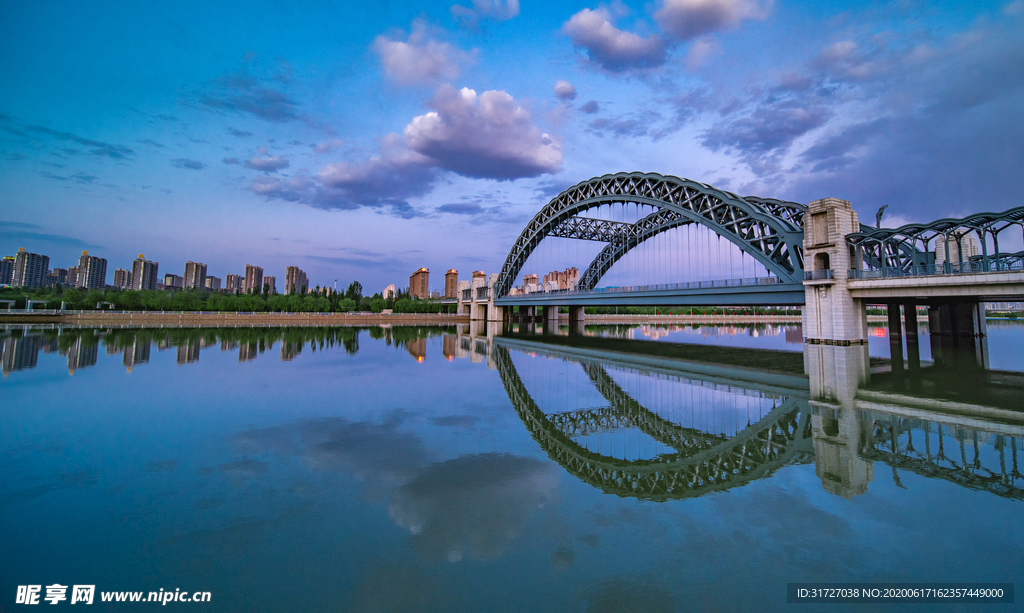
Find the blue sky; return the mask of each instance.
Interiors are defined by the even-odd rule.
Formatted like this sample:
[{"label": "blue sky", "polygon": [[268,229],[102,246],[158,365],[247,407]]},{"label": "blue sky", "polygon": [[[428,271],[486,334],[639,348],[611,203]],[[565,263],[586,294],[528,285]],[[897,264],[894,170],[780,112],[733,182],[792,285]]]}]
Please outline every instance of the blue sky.
[{"label": "blue sky", "polygon": [[746,0],[661,0],[613,4],[520,1],[343,3],[320,2],[24,3],[2,0],[0,12],[0,252],[13,253],[20,247],[51,256],[51,266],[71,266],[83,248],[109,259],[109,269],[128,266],[138,252],[161,263],[160,271],[182,273],[186,259],[207,262],[210,275],[240,274],[250,262],[281,278],[287,265],[302,266],[316,285],[357,279],[374,292],[391,282],[403,287],[412,271],[426,265],[438,287],[447,268],[496,272],[527,219],[562,188],[604,173],[639,170],[678,175],[739,193],[806,201],[827,196],[849,199],[865,221],[887,203],[886,225],[1020,206],[1024,172],[1024,1],[855,3]]}]

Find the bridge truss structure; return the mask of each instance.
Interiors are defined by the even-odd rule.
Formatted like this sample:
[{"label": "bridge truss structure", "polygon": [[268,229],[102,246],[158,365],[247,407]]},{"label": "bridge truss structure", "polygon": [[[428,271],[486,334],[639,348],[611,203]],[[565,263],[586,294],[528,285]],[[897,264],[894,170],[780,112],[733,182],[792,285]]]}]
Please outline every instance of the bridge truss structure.
[{"label": "bridge truss structure", "polygon": [[[732,242],[743,252],[755,259],[783,283],[799,283],[803,282],[802,221],[806,206],[772,199],[746,198],[691,180],[651,173],[632,172],[607,175],[582,182],[562,192],[541,209],[526,226],[514,244],[503,265],[495,287],[497,297],[507,296],[529,256],[546,237],[558,237],[607,242],[606,246],[581,275],[578,289],[592,290],[603,275],[630,250],[653,237],[673,228],[692,223],[700,224]],[[633,224],[579,216],[585,211],[609,204],[640,204],[654,207],[655,211]]]},{"label": "bridge truss structure", "polygon": [[[961,218],[947,218],[924,224],[908,224],[894,229],[862,227],[861,231],[847,236],[847,241],[860,255],[854,261],[863,261],[866,268],[850,271],[850,277],[861,278],[1017,270],[1024,269],[1024,252],[1009,253],[1001,252],[999,246],[999,235],[1012,227],[1024,232],[1024,207],[1018,207],[1001,213],[980,213]],[[977,236],[981,251],[980,255],[965,255],[965,238],[973,233]],[[944,250],[944,261],[940,266],[935,263],[934,250]]]}]

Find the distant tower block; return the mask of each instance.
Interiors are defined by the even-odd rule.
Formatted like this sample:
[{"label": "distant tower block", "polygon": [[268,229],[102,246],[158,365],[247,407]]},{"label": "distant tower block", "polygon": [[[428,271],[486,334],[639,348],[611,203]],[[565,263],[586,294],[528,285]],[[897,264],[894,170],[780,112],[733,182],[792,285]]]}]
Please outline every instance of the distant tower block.
[{"label": "distant tower block", "polygon": [[458,270],[454,269],[451,269],[446,272],[445,279],[445,287],[444,296],[446,299],[457,298],[458,284]]}]

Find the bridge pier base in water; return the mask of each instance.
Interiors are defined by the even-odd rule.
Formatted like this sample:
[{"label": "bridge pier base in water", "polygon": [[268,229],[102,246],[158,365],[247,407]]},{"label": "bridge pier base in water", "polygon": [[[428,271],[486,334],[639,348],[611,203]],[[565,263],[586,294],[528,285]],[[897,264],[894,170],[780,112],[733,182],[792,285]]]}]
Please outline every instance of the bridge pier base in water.
[{"label": "bridge pier base in water", "polygon": [[584,330],[585,309],[581,306],[569,306],[569,330],[570,334],[582,334]]},{"label": "bridge pier base in water", "polygon": [[938,366],[959,366],[989,368],[987,333],[984,304],[978,301],[962,301],[931,304],[929,308],[929,326],[930,344],[933,362]]}]

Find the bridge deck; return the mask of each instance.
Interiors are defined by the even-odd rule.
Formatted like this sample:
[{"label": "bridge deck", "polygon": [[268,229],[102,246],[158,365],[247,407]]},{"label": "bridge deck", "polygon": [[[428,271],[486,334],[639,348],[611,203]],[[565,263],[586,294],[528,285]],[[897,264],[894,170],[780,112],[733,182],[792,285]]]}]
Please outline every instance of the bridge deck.
[{"label": "bridge deck", "polygon": [[633,291],[622,291],[618,288],[599,289],[590,291],[567,291],[543,292],[499,297],[494,300],[495,306],[739,306],[802,306],[806,300],[803,283],[770,283],[732,286],[668,288],[640,289]]},{"label": "bridge deck", "polygon": [[942,298],[957,297],[968,297],[986,301],[1014,300],[1024,296],[1024,271],[980,273],[893,277],[874,279],[850,279],[847,284],[853,298],[862,299]]}]

